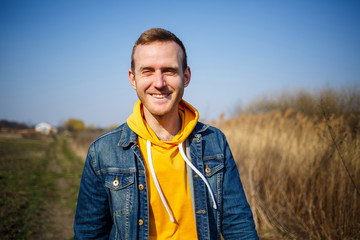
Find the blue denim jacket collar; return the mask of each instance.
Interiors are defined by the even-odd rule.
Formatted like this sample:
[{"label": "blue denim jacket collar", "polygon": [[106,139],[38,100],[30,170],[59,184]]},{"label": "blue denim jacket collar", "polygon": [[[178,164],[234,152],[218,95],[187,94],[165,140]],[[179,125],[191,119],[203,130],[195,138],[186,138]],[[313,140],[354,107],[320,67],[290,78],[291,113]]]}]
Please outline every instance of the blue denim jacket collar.
[{"label": "blue denim jacket collar", "polygon": [[129,146],[137,143],[137,139],[138,137],[136,133],[132,131],[128,125],[127,124],[123,124],[121,132],[121,137],[119,141],[118,146],[124,147],[128,147]]}]

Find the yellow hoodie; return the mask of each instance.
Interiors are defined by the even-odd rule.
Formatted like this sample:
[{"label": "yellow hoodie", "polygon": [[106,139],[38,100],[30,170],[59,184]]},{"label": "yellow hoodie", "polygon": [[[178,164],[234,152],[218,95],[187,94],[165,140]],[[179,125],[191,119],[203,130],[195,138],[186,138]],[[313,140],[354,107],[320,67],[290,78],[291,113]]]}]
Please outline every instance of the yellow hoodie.
[{"label": "yellow hoodie", "polygon": [[183,100],[179,104],[179,112],[182,122],[182,127],[172,141],[160,141],[156,135],[148,125],[143,116],[143,104],[139,101],[135,104],[133,112],[126,121],[129,126],[138,136],[138,143],[145,162],[146,174],[148,186],[148,194],[150,203],[149,216],[149,227],[150,239],[197,239],[196,225],[195,223],[187,174],[185,161],[180,152],[178,145],[184,142],[194,128],[198,120],[198,113],[196,109]]}]

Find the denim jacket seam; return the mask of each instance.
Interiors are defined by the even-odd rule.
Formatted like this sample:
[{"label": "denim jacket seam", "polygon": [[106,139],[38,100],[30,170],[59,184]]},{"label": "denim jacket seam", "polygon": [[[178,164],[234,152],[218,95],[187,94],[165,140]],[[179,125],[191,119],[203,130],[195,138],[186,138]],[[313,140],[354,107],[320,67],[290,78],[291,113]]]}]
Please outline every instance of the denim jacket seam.
[{"label": "denim jacket seam", "polygon": [[92,144],[93,144],[108,136],[115,134],[119,134],[120,132],[120,134],[124,131],[123,127],[124,129],[123,125],[120,125],[120,126],[108,132],[101,135],[92,142]]},{"label": "denim jacket seam", "polygon": [[89,148],[90,154],[87,155],[91,158],[89,160],[92,168],[93,168],[94,171],[97,176],[100,176],[101,174],[97,167],[97,160],[95,156],[95,150],[94,141],[90,146]]}]

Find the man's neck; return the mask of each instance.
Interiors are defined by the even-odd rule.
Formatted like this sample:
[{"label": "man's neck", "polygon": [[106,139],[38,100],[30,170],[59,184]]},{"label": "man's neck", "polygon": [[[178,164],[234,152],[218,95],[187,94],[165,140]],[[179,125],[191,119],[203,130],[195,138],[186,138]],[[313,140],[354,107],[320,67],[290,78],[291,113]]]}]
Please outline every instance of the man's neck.
[{"label": "man's neck", "polygon": [[178,114],[171,116],[165,117],[153,116],[152,114],[144,112],[144,116],[146,121],[150,127],[159,139],[159,140],[164,141],[171,141],[181,128],[181,124],[182,124],[180,116]]}]

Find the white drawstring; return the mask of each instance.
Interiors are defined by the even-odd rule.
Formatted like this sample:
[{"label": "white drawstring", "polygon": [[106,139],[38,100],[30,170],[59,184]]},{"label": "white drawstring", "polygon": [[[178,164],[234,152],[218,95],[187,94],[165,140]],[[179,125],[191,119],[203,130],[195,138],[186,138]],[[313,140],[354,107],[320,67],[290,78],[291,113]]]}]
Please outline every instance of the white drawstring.
[{"label": "white drawstring", "polygon": [[185,161],[192,169],[194,171],[199,175],[206,185],[211,196],[213,203],[213,208],[216,209],[218,209],[217,208],[214,196],[212,191],[208,182],[201,172],[193,165],[187,157],[183,150],[183,145],[181,142],[179,145],[179,150],[181,155]]},{"label": "white drawstring", "polygon": [[[148,139],[147,142],[147,153],[150,171],[156,187],[164,206],[170,218],[170,222],[174,222],[174,220],[171,214],[168,206],[159,184],[153,165],[151,153],[151,143]],[[181,155],[184,160],[191,168],[191,169],[197,173],[206,185],[207,187],[213,202],[213,208],[217,210],[216,202],[212,191],[208,182],[201,172],[193,165],[184,152],[182,143],[181,142],[178,146]]]},{"label": "white drawstring", "polygon": [[147,151],[148,159],[149,163],[150,171],[152,175],[154,182],[159,194],[165,208],[168,213],[171,222],[174,222],[174,220],[171,214],[168,206],[162,192],[156,176],[153,165],[152,161],[151,150],[151,143],[148,139],[147,144]]}]

